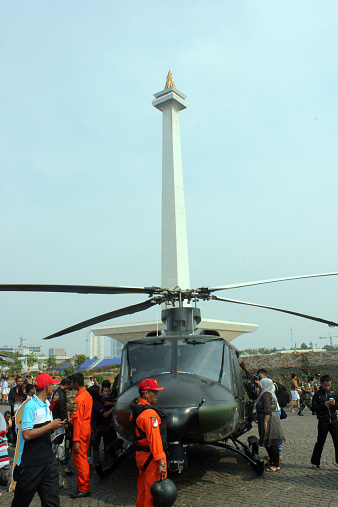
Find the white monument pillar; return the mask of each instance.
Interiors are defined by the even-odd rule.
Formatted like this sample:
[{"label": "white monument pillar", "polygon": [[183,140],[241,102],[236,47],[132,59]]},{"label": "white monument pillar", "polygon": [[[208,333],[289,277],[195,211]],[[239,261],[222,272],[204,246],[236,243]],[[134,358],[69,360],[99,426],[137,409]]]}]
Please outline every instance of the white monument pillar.
[{"label": "white monument pillar", "polygon": [[153,95],[155,99],[151,104],[163,113],[162,163],[162,247],[161,270],[161,287],[166,288],[172,288],[179,287],[184,290],[190,288],[190,282],[186,224],[182,166],[179,120],[179,111],[185,109],[188,105],[185,100],[186,96],[176,89],[170,69],[169,71],[165,89]]}]

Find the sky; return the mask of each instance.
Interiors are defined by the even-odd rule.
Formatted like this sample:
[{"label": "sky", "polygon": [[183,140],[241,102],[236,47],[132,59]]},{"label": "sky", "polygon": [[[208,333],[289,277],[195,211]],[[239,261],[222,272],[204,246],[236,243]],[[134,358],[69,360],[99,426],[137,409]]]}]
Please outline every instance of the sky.
[{"label": "sky", "polygon": [[[191,283],[193,287],[222,285],[255,280],[337,271],[337,88],[338,5],[336,1],[215,1],[142,1],[7,1],[2,0],[0,23],[0,129],[0,244],[1,283],[24,283],[145,286],[160,285],[162,114],[152,106],[153,94],[163,89],[169,68],[178,89],[186,95],[189,107],[180,113],[180,124]],[[90,317],[145,300],[144,296],[8,293],[0,294],[1,335],[0,345],[18,345],[20,336],[48,352],[48,347],[66,347],[68,354],[85,353],[87,329],[54,340],[42,341],[43,337]],[[286,347],[312,342],[321,346],[330,342],[318,338],[338,335],[338,329],[272,311],[219,302],[200,303],[204,318],[252,323],[259,325],[257,332],[244,335],[231,342],[239,348]],[[338,276],[231,290],[218,295],[287,309],[338,321],[337,300]],[[115,319],[111,324],[155,320],[159,315],[159,307],[138,315]]]}]

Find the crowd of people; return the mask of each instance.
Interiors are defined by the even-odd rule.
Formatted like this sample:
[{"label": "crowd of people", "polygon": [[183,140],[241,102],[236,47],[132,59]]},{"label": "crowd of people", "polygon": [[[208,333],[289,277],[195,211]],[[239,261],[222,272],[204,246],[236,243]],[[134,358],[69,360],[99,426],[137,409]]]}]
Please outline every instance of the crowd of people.
[{"label": "crowd of people", "polygon": [[[57,467],[57,460],[66,467],[64,471],[66,475],[76,475],[77,490],[70,495],[74,499],[90,496],[90,465],[98,472],[116,458],[120,443],[112,422],[113,409],[117,396],[118,375],[112,387],[110,380],[104,380],[101,385],[91,376],[85,387],[83,373],[76,373],[60,380],[43,373],[34,380],[28,375],[24,378],[19,374],[10,388],[5,376],[1,380],[3,390],[4,382],[10,410],[0,415],[0,483],[4,484],[9,481],[8,445],[16,445],[10,491],[14,492],[13,507],[27,507],[37,491],[43,504],[48,507],[59,507],[59,475]],[[145,379],[139,383],[139,398],[132,404],[131,423],[136,439],[136,463],[139,470],[137,507],[151,504],[150,486],[161,476],[166,476],[166,461],[161,432],[161,423],[163,415],[155,406],[158,394],[163,388],[159,387],[155,379]],[[293,413],[296,402],[299,416],[308,407],[318,420],[318,437],[310,460],[314,468],[320,468],[321,456],[328,432],[332,435],[335,451],[335,460],[338,465],[338,422],[337,418],[338,398],[332,388],[330,375],[317,375],[313,377],[303,374],[302,381],[298,385],[297,374],[291,374],[291,401],[289,409]],[[287,416],[284,408],[289,402],[286,388],[269,378],[266,370],[262,368],[257,371],[256,384],[256,420],[258,424],[259,444],[267,450],[266,472],[279,472],[281,463],[284,438],[281,420]],[[75,398],[66,395],[75,391]],[[100,451],[101,441],[103,445],[102,457]]]},{"label": "crowd of people", "polygon": [[[320,468],[320,461],[327,434],[331,434],[335,450],[335,461],[338,465],[338,421],[337,417],[338,403],[338,396],[332,389],[332,381],[329,375],[321,375],[317,373],[316,377],[302,374],[302,383],[298,385],[297,377],[294,372],[291,376],[291,383],[290,387],[291,395],[290,411],[294,413],[294,403],[297,403],[299,417],[303,415],[303,411],[307,406],[313,415],[317,415],[318,423],[318,437],[310,460],[314,468]],[[283,433],[280,420],[287,417],[283,407],[287,405],[287,398],[279,396],[282,386],[268,377],[266,370],[262,368],[257,371],[256,390],[257,397],[256,404],[256,419],[258,424],[259,438],[260,445],[266,448],[268,459],[266,466],[266,471],[273,472],[279,471],[282,458],[282,444],[285,439]]]},{"label": "crowd of people", "polygon": [[[77,475],[77,488],[72,497],[79,498],[90,495],[90,465],[97,470],[108,465],[109,461],[115,458],[118,446],[116,432],[112,424],[112,413],[117,394],[118,377],[112,387],[109,380],[104,380],[101,387],[95,378],[88,381],[87,389],[84,385],[83,373],[76,373],[60,380],[45,374],[38,375],[34,382],[30,374],[24,378],[18,374],[10,388],[8,380],[4,375],[1,379],[2,396],[6,396],[5,400],[10,406],[10,410],[6,411],[3,417],[0,412],[0,451],[4,456],[0,455],[0,483],[7,485],[9,474],[8,445],[17,446],[16,458],[13,469],[13,479],[9,490],[16,491],[12,506],[29,504],[33,495],[38,492],[45,505],[59,505],[55,491],[59,489],[46,478],[45,470],[58,477],[54,467],[49,470],[46,464],[52,455],[54,465],[57,458],[62,465],[66,465],[65,475]],[[34,458],[34,477],[24,469],[31,465],[32,454],[33,450],[38,452]],[[102,439],[104,448],[103,459],[100,461],[100,445]],[[53,430],[53,439],[56,443],[52,444],[49,430]],[[43,484],[47,484],[50,491],[47,496]],[[29,484],[21,478],[22,469]],[[71,394],[72,390],[77,393],[73,401]],[[6,471],[6,480],[1,477],[3,471]],[[44,458],[39,454],[43,448]],[[50,442],[46,448],[46,438]],[[61,434],[64,438],[56,439]],[[27,404],[30,399],[33,403]],[[41,431],[42,425],[45,431]]]}]

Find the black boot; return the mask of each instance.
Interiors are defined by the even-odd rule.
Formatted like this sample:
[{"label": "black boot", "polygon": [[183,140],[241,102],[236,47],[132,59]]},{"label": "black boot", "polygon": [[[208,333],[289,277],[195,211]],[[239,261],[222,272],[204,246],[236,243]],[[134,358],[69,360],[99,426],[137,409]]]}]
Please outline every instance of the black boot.
[{"label": "black boot", "polygon": [[73,499],[89,497],[90,495],[90,491],[86,492],[77,491],[76,493],[73,493],[69,496]]}]

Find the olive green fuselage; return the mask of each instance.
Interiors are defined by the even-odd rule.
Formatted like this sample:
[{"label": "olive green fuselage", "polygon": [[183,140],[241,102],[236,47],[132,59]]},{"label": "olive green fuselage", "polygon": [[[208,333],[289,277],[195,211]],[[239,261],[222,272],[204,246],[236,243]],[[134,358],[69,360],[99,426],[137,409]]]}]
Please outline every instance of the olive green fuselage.
[{"label": "olive green fuselage", "polygon": [[138,384],[144,378],[156,378],[158,385],[165,388],[159,393],[157,406],[167,414],[168,442],[195,443],[210,443],[225,439],[231,435],[236,433],[244,421],[244,394],[235,350],[226,340],[212,336],[185,336],[169,335],[164,337],[148,338],[128,342],[124,348],[122,358],[120,392],[114,411],[114,419],[117,430],[125,438],[132,441],[133,437],[130,426],[130,404],[138,395]]}]

